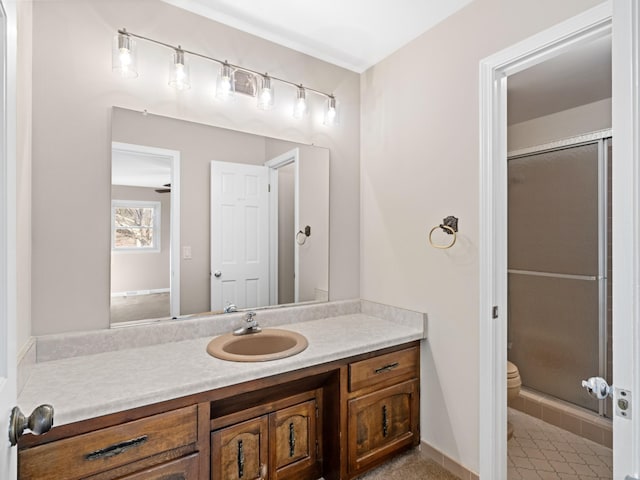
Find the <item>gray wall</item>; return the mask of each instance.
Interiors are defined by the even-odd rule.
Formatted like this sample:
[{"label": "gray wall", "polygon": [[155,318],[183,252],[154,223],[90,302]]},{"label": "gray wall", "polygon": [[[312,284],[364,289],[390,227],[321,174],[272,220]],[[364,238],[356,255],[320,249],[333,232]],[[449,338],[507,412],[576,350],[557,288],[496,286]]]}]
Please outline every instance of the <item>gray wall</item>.
[{"label": "gray wall", "polygon": [[[479,61],[484,58],[597,4],[599,0],[534,1],[518,0],[476,0],[364,73],[361,79],[361,298],[429,313],[429,338],[423,352],[421,400],[421,434],[423,439],[453,459],[476,471],[479,466],[478,322],[479,294],[478,222],[479,176]],[[460,218],[458,240],[454,248],[444,251],[430,248],[426,234],[448,214]]]},{"label": "gray wall", "polygon": [[[100,329],[109,327],[109,232],[111,109],[114,105],[258,134],[328,147],[331,151],[331,299],[358,297],[359,291],[359,96],[359,75],[154,0],[139,0],[134,2],[61,0],[36,2],[33,7],[33,167],[32,333],[37,335],[70,331]],[[179,93],[167,86],[169,50],[139,41],[138,79],[123,80],[111,72],[111,41],[117,29],[124,27],[134,32],[244,65],[336,94],[342,109],[340,127],[328,128],[321,125],[322,99],[310,96],[312,114],[299,122],[290,116],[295,91],[278,86],[278,103],[273,111],[257,111],[254,99],[238,99],[230,104],[214,102],[211,98],[212,64],[195,62],[191,63],[192,89]],[[52,213],[81,207],[85,220],[84,228],[77,230],[75,221]],[[61,307],[60,303],[68,291],[74,291],[75,300]],[[73,230],[77,234],[74,242],[68,242],[63,230]]]},{"label": "gray wall", "polygon": [[295,187],[295,169],[294,164],[290,164],[278,169],[278,273],[278,303],[293,303],[295,296],[294,273],[294,209]]},{"label": "gray wall", "polygon": [[611,128],[612,122],[612,108],[611,98],[609,98],[577,107],[508,126],[508,150],[512,151],[545,144],[583,134]]}]

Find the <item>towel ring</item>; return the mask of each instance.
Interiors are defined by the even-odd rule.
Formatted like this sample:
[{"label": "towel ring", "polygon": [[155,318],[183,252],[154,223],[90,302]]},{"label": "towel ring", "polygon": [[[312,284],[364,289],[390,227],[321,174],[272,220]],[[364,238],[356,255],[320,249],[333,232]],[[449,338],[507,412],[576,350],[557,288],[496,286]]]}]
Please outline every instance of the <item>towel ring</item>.
[{"label": "towel ring", "polygon": [[[456,230],[448,225],[443,224],[433,227],[430,231],[428,237],[429,242],[432,247],[439,249],[447,249],[452,247],[456,243],[457,235]],[[432,238],[433,232],[440,228],[444,230],[448,233],[454,235],[450,243],[443,245],[435,244]]]}]

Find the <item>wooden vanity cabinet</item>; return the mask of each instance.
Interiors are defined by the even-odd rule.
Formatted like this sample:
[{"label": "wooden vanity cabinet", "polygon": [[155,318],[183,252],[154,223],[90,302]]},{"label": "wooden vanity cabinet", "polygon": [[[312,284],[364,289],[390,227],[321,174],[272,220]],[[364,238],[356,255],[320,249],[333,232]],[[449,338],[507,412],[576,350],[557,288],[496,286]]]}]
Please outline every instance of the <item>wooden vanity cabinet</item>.
[{"label": "wooden vanity cabinet", "polygon": [[346,410],[348,419],[347,436],[348,477],[352,478],[380,464],[402,450],[418,445],[420,437],[419,432],[419,356],[418,346],[412,348],[378,356],[358,362],[354,362],[349,365],[349,391]]},{"label": "wooden vanity cabinet", "polygon": [[[320,433],[318,426],[320,411],[322,388],[309,392],[270,402],[225,416],[213,419],[212,427],[225,425],[254,415],[259,412],[269,412],[256,417],[215,430],[211,434],[211,480],[315,480],[321,476]],[[212,412],[216,410],[214,405]]]},{"label": "wooden vanity cabinet", "polygon": [[315,480],[321,477],[327,480],[345,480],[354,478],[389,459],[401,451],[419,444],[419,341],[272,376],[58,427],[43,435],[26,434],[19,440],[18,471],[20,480]]}]

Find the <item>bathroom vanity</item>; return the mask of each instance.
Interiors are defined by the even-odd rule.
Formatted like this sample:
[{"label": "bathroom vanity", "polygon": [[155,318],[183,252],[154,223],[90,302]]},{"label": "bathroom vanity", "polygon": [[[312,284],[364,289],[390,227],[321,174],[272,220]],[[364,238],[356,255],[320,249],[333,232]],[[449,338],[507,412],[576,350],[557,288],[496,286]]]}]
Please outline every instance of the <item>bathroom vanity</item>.
[{"label": "bathroom vanity", "polygon": [[[93,416],[86,405],[77,408],[60,403],[74,398],[73,391],[48,396],[62,419],[50,432],[39,436],[28,434],[19,440],[19,479],[81,479],[225,479],[351,479],[419,442],[419,411],[420,343],[425,330],[358,313],[284,326],[308,337],[309,348],[296,356],[271,362],[243,363],[222,361],[205,354],[206,338],[64,359],[37,365],[21,397],[27,405],[38,389],[32,384],[55,370],[62,379],[66,372],[74,385],[85,374],[86,388],[96,387],[96,393],[78,393],[76,400],[96,398]],[[180,358],[188,365],[179,386],[180,368],[150,380],[145,377],[159,361],[161,351],[169,364]],[[140,362],[127,372],[96,371],[94,378],[88,376],[96,361],[106,367],[113,360],[115,370],[126,355]],[[119,382],[120,401],[109,398]],[[134,392],[136,383],[141,388],[126,401],[127,391]],[[130,402],[139,406],[122,409]],[[198,386],[191,380],[202,376]],[[143,401],[154,398],[162,401]]]}]

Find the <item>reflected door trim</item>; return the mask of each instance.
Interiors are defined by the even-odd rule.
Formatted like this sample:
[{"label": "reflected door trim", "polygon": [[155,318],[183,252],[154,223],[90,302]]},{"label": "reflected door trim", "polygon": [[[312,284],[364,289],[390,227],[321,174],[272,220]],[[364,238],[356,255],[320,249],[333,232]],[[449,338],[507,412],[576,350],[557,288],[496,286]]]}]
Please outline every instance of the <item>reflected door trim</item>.
[{"label": "reflected door trim", "polygon": [[177,319],[180,315],[180,300],[181,296],[180,289],[180,218],[180,165],[181,155],[180,151],[142,145],[119,142],[112,142],[112,152],[116,151],[124,153],[148,155],[170,158],[171,166],[171,184],[170,201],[171,205],[170,218],[170,316]]},{"label": "reflected door trim", "polygon": [[[278,216],[279,207],[278,202],[278,169],[293,163],[295,164],[294,195],[294,226],[299,225],[299,149],[295,148],[268,161],[264,165],[269,168],[269,181],[271,192],[269,210],[270,216],[269,225],[271,245],[279,245],[278,230],[279,221]],[[271,278],[270,287],[270,299],[272,304],[278,304],[278,249],[273,247],[270,251],[270,274]],[[297,242],[293,242],[294,250],[294,303],[299,302],[299,280],[300,276],[299,267],[299,246]],[[291,234],[295,236],[295,227]]]}]

